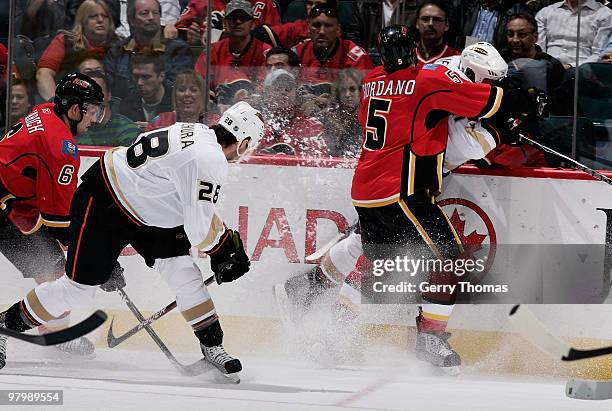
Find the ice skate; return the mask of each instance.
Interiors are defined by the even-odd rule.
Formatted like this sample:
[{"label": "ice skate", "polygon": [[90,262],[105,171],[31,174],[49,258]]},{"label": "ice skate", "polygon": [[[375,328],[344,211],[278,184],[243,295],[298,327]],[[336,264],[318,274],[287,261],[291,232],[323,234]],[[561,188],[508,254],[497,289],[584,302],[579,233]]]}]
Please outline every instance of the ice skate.
[{"label": "ice skate", "polygon": [[60,344],[54,346],[55,350],[59,351],[62,353],[77,357],[94,358],[95,346],[87,337],[81,337],[76,339]]},{"label": "ice skate", "polygon": [[207,361],[221,372],[226,379],[236,383],[240,383],[240,371],[242,370],[242,366],[240,360],[232,357],[227,353],[222,345],[208,347],[201,345],[201,349]]},{"label": "ice skate", "polygon": [[458,375],[460,371],[461,360],[459,354],[454,351],[447,341],[451,334],[446,332],[438,333],[431,333],[418,330],[416,342],[416,355],[417,359],[428,362],[438,368],[442,371],[449,375]]}]

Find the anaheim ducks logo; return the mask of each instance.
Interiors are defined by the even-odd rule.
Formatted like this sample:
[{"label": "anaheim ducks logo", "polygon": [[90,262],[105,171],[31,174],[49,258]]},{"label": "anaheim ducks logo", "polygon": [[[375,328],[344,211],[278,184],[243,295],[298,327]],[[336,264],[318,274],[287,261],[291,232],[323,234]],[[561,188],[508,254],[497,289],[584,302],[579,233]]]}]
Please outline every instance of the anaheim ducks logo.
[{"label": "anaheim ducks logo", "polygon": [[470,250],[473,257],[478,258],[485,259],[486,261],[484,270],[476,277],[481,280],[488,272],[494,262],[496,252],[497,242],[495,229],[491,220],[481,207],[471,201],[460,198],[447,198],[438,202],[439,206],[443,207],[446,214],[450,216],[450,220],[462,242]]}]

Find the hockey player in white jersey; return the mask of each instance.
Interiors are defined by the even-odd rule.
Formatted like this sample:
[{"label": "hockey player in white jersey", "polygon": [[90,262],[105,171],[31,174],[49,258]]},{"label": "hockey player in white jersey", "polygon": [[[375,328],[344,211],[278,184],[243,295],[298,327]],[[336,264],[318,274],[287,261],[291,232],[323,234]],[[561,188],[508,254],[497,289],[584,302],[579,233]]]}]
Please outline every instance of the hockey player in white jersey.
[{"label": "hockey player in white jersey", "polygon": [[263,135],[264,125],[260,113],[244,101],[229,108],[222,116],[217,124],[210,127],[197,123],[177,123],[169,127],[142,134],[131,147],[110,150],[84,174],[71,205],[70,238],[65,275],[56,281],[43,284],[30,291],[25,298],[0,314],[0,325],[22,332],[51,320],[76,307],[89,304],[99,286],[108,282],[114,265],[124,247],[130,243],[150,267],[155,267],[176,296],[177,306],[199,340],[204,357],[225,375],[237,382],[242,367],[240,361],[227,354],[223,347],[223,332],[212,300],[203,281],[202,275],[189,254],[192,245],[210,256],[211,268],[218,283],[233,281],[248,272],[250,264],[238,232],[226,227],[215,207],[225,183],[228,172],[228,161],[236,160],[255,147]]},{"label": "hockey player in white jersey", "polygon": [[[275,285],[273,291],[283,317],[287,320],[305,313],[316,298],[328,289],[341,287],[335,307],[340,321],[350,322],[359,314],[362,296],[360,287],[362,272],[368,272],[369,263],[362,252],[361,236],[357,225],[356,230],[349,233],[326,252],[321,259],[321,263],[308,273],[292,277],[283,284]],[[499,143],[498,131],[480,122],[461,117],[449,116],[449,136],[443,171],[449,172],[469,160],[483,158]],[[486,82],[500,80],[506,76],[508,65],[492,45],[485,42],[479,42],[464,49],[461,55],[438,59],[435,64],[443,64],[457,73],[465,81]],[[458,362],[451,357],[458,356],[450,347],[446,341],[428,341],[436,337],[427,333],[418,333],[416,353],[418,358],[443,368],[455,368],[448,365]],[[430,349],[436,347],[435,352]]]}]

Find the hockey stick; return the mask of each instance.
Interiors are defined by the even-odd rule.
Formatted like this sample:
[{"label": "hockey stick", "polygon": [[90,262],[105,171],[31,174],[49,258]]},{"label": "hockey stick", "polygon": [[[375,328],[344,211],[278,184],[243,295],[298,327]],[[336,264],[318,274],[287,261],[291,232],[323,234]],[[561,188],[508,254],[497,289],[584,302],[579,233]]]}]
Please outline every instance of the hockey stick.
[{"label": "hockey stick", "polygon": [[313,262],[320,259],[324,254],[343,238],[346,235],[343,233],[339,233],[334,237],[327,243],[313,253],[305,257],[305,262]]},{"label": "hockey stick", "polygon": [[542,150],[549,153],[561,158],[573,164],[577,168],[593,177],[595,179],[606,183],[612,185],[612,179],[597,171],[590,168],[575,160],[552,149],[542,144],[537,142],[530,138],[520,134],[521,138],[529,144]]},{"label": "hockey stick", "polygon": [[[197,376],[214,368],[203,358],[189,365],[184,365],[180,363],[163,342],[154,330],[148,324],[143,327],[163,353],[170,361],[175,368],[183,375],[188,376]],[[145,321],[143,316],[122,288],[118,288],[117,291],[135,317],[141,322]]]},{"label": "hockey stick", "polygon": [[591,358],[608,354],[612,354],[612,346],[603,347],[594,349],[580,349],[574,348],[569,344],[552,335],[528,308],[523,305],[515,305],[511,310],[509,314],[509,320],[516,331],[541,350],[555,359],[565,361],[573,361]]},{"label": "hockey stick", "polygon": [[74,325],[62,330],[45,334],[37,335],[33,335],[25,334],[5,328],[0,327],[0,335],[2,335],[13,338],[33,344],[41,346],[49,346],[64,343],[78,338],[91,332],[104,323],[107,318],[106,313],[98,309],[90,316],[84,320]]},{"label": "hockey stick", "polygon": [[114,337],[113,330],[114,316],[111,322],[107,335],[107,343],[109,348],[112,348],[120,344],[143,329],[146,325],[150,325],[155,321],[174,309],[177,305],[176,301],[173,301],[165,307],[155,313],[151,316],[147,318],[140,322],[130,330],[118,337]]},{"label": "hockey stick", "polygon": [[[141,321],[130,330],[118,337],[115,337],[113,333],[113,329],[114,317],[112,320],[107,335],[107,343],[109,348],[113,348],[142,330],[147,325],[151,324],[171,311],[178,305],[175,300],[165,307],[155,313],[151,316]],[[207,286],[214,282],[214,276],[211,276],[203,282]]]},{"label": "hockey stick", "polygon": [[328,242],[318,249],[313,253],[305,257],[305,262],[315,262],[318,260],[337,243],[354,231],[355,231],[359,223],[355,223],[336,235]]}]

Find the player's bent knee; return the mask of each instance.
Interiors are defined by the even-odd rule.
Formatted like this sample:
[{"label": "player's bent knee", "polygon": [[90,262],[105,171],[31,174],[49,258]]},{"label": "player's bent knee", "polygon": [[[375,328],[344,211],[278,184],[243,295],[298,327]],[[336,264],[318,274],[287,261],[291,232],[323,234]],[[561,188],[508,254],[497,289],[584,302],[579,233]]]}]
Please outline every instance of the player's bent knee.
[{"label": "player's bent knee", "polygon": [[[95,295],[97,287],[88,285],[80,284],[64,275],[55,281],[45,283],[37,286],[34,291],[36,297],[32,296],[30,303],[35,311],[42,309],[56,319],[66,312],[74,309],[89,306]],[[38,305],[42,307],[34,307]]]},{"label": "player's bent knee", "polygon": [[211,299],[210,295],[203,281],[201,272],[195,264],[190,256],[181,256],[170,258],[156,260],[155,268],[157,268],[162,278],[174,292],[176,296],[179,309],[183,310]]}]

